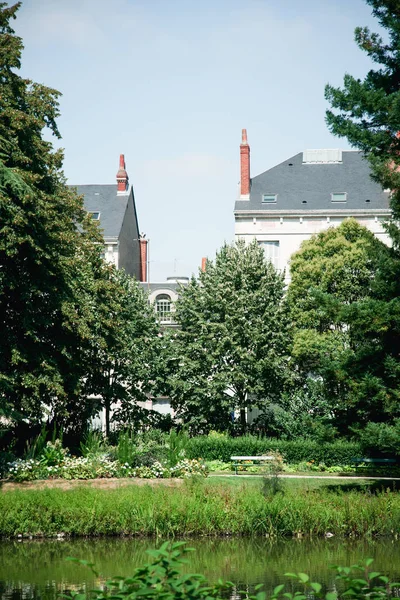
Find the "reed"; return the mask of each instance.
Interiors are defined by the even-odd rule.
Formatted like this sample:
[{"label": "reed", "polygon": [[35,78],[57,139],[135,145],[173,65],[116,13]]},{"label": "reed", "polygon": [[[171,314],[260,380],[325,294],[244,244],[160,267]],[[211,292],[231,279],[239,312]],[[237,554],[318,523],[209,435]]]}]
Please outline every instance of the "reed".
[{"label": "reed", "polygon": [[50,489],[44,490],[15,490],[0,494],[0,537],[31,536],[54,536],[61,533],[67,536],[160,536],[164,537],[237,535],[278,537],[283,536],[311,537],[324,536],[329,533],[339,536],[363,537],[395,535],[400,531],[400,493],[389,489],[341,491],[327,487],[316,489],[290,489],[270,497],[263,496],[261,484],[229,486],[208,482],[192,482],[177,489],[166,486],[152,487],[148,485],[106,490],[83,487],[71,490]]}]

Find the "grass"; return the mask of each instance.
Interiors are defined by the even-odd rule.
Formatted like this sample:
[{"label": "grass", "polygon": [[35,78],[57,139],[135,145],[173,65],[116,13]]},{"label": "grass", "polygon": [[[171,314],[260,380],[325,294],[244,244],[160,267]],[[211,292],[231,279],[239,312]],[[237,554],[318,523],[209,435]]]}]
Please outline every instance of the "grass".
[{"label": "grass", "polygon": [[30,536],[54,536],[60,532],[68,536],[97,536],[120,535],[172,537],[181,536],[259,535],[272,537],[287,536],[323,536],[327,533],[350,537],[396,535],[400,530],[400,495],[397,491],[375,485],[331,484],[323,480],[291,481],[284,492],[266,498],[262,493],[260,480],[232,481],[228,485],[225,477],[222,482],[215,478],[208,481],[189,480],[178,489],[165,486],[151,487],[146,485],[107,490],[81,486],[71,490],[48,489],[40,490],[16,490],[0,494],[0,537]]}]

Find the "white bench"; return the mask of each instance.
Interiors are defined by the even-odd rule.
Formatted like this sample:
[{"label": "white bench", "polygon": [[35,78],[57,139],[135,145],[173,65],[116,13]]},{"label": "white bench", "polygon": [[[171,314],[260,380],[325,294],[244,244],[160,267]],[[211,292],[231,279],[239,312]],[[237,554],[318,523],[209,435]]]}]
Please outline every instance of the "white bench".
[{"label": "white bench", "polygon": [[238,475],[238,466],[243,466],[243,462],[247,462],[245,466],[252,466],[259,463],[263,461],[270,461],[276,458],[273,456],[231,456],[231,460],[235,469],[235,474]]}]

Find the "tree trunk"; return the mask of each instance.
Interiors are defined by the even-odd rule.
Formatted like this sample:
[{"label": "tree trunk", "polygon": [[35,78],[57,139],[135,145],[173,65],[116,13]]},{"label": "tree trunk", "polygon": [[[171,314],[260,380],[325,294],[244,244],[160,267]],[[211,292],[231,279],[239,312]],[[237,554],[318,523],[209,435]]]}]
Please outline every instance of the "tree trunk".
[{"label": "tree trunk", "polygon": [[241,408],[240,411],[240,420],[242,432],[244,435],[246,432],[247,425],[246,416],[246,410],[245,408]]},{"label": "tree trunk", "polygon": [[110,400],[107,399],[105,402],[105,417],[106,433],[106,437],[109,438],[110,430],[110,407],[111,403]]}]

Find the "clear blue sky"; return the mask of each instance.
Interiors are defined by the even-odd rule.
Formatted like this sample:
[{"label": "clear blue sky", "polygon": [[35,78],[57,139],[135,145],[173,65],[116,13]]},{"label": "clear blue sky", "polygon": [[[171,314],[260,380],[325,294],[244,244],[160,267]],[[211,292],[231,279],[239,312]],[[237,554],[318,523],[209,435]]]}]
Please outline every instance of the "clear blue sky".
[{"label": "clear blue sky", "polygon": [[234,228],[233,207],[238,192],[239,170],[239,147],[242,128],[247,128],[251,152],[251,175],[256,175],[306,148],[348,147],[345,141],[332,138],[325,125],[324,84],[340,85],[346,72],[362,77],[372,64],[353,42],[355,26],[366,25],[378,29],[364,0],[85,0],[25,0],[14,28],[24,38],[23,75],[62,91],[60,127],[65,155],[64,170],[70,184],[115,183],[119,154],[124,152],[130,181],[134,188],[140,228],[150,240],[151,280],[162,281],[168,276],[196,274],[203,255],[212,257],[225,240],[232,241]]}]

